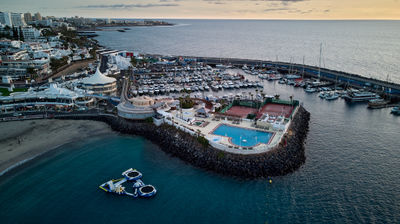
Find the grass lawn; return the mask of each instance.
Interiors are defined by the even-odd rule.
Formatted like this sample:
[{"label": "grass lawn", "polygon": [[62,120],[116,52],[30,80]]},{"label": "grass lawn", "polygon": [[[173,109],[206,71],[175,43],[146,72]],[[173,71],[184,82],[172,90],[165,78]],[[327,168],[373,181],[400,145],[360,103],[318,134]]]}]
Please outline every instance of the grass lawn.
[{"label": "grass lawn", "polygon": [[18,92],[25,92],[28,90],[25,88],[13,88],[15,89],[11,92],[7,90],[9,89],[4,88],[0,88],[0,92],[2,96],[8,96],[11,94],[9,93]]}]

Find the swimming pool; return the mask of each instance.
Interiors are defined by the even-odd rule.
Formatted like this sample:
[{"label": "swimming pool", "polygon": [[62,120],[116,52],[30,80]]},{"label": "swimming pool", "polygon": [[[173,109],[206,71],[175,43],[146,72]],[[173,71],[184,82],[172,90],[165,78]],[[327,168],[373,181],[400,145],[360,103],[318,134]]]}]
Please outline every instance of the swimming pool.
[{"label": "swimming pool", "polygon": [[234,144],[238,146],[251,147],[256,145],[260,143],[264,143],[267,144],[270,140],[273,135],[273,133],[256,130],[237,127],[223,124],[220,124],[211,134],[223,136],[230,137],[231,143]]}]

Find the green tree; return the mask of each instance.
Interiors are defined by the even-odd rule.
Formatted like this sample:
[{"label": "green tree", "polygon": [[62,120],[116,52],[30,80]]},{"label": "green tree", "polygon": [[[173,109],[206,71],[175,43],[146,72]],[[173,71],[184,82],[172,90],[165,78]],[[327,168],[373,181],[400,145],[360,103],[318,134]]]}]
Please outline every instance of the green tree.
[{"label": "green tree", "polygon": [[12,30],[13,34],[13,40],[19,40],[18,29],[17,28],[13,26]]},{"label": "green tree", "polygon": [[19,27],[19,40],[21,41],[25,41],[22,29],[22,27]]},{"label": "green tree", "polygon": [[131,59],[131,61],[130,61],[132,65],[132,66],[136,67],[137,63],[137,60],[135,56],[132,56]]},{"label": "green tree", "polygon": [[50,60],[50,65],[52,70],[56,70],[62,66],[67,64],[68,62],[68,56],[65,56],[60,59],[52,58]]},{"label": "green tree", "polygon": [[89,51],[90,55],[94,58],[92,59],[97,59],[96,53],[97,49],[95,46],[94,48],[93,48]]},{"label": "green tree", "polygon": [[184,98],[180,98],[180,104],[181,108],[186,109],[192,108],[194,105],[194,101],[190,99],[189,95],[188,95]]}]

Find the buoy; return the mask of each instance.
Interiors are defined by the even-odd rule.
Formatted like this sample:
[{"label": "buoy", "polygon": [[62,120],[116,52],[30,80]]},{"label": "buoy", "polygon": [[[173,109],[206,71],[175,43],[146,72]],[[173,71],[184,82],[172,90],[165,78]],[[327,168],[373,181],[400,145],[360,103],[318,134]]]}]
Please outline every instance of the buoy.
[{"label": "buoy", "polygon": [[269,181],[270,185],[272,182],[271,178]]}]

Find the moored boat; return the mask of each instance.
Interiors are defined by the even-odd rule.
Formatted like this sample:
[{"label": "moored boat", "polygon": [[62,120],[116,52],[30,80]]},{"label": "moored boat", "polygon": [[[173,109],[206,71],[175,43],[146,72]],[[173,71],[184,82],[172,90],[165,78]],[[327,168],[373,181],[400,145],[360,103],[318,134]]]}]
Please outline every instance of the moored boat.
[{"label": "moored boat", "polygon": [[356,92],[350,91],[344,96],[342,97],[348,102],[363,102],[372,100],[377,99],[379,99],[379,97],[377,94],[370,92]]},{"label": "moored boat", "polygon": [[329,93],[325,96],[325,100],[335,100],[339,98],[339,95],[336,93]]},{"label": "moored boat", "polygon": [[387,101],[383,99],[373,99],[368,102],[368,108],[373,109],[377,109],[386,107],[389,102],[390,101]]},{"label": "moored boat", "polygon": [[400,115],[400,107],[394,107],[393,109],[392,107],[391,113],[395,115]]}]

